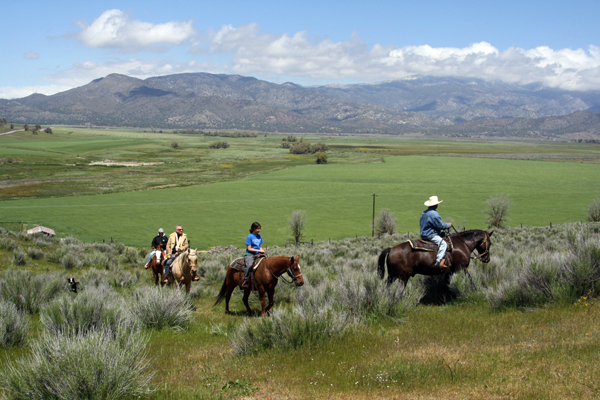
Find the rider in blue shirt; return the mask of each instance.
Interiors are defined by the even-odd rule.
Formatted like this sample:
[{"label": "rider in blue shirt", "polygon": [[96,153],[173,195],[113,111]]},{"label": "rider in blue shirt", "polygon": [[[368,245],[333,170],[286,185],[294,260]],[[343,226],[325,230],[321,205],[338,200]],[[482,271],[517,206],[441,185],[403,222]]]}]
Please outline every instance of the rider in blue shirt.
[{"label": "rider in blue shirt", "polygon": [[245,269],[243,287],[247,285],[248,278],[256,256],[265,254],[262,245],[264,242],[262,237],[260,234],[261,226],[258,222],[254,222],[251,226],[250,230],[250,234],[247,236],[245,244],[246,246],[246,252],[244,257],[245,263]]},{"label": "rider in blue shirt", "polygon": [[438,247],[435,267],[439,267],[444,272],[448,272],[446,269],[446,260],[444,256],[448,246],[441,236],[441,229],[448,229],[453,225],[450,223],[443,223],[440,215],[437,211],[438,204],[442,202],[437,196],[432,196],[423,204],[429,207],[423,212],[420,219],[420,234],[422,239],[434,242]]}]

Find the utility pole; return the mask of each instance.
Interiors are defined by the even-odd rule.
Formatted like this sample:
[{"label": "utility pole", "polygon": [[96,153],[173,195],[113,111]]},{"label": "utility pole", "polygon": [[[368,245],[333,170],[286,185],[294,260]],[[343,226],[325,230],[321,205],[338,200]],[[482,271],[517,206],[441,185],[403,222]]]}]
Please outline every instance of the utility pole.
[{"label": "utility pole", "polygon": [[374,228],[375,210],[375,199],[378,195],[374,193],[372,194],[373,198],[373,206],[372,223],[372,237],[374,237]]}]

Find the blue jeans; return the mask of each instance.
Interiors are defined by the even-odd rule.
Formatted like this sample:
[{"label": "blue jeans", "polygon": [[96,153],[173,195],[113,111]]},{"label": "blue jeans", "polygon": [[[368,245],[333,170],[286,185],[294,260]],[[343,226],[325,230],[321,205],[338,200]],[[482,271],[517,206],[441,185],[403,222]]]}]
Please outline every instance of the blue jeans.
[{"label": "blue jeans", "polygon": [[170,259],[167,260],[165,264],[164,277],[168,276],[168,275],[170,271],[171,265],[174,260],[177,256],[175,253],[173,253]]},{"label": "blue jeans", "polygon": [[433,242],[438,246],[438,250],[436,258],[436,263],[440,263],[444,256],[447,249],[447,244],[439,235],[434,235],[422,239],[428,240]]},{"label": "blue jeans", "polygon": [[156,253],[156,249],[153,249],[153,250],[148,257],[146,265],[150,263],[152,258],[155,254]]}]

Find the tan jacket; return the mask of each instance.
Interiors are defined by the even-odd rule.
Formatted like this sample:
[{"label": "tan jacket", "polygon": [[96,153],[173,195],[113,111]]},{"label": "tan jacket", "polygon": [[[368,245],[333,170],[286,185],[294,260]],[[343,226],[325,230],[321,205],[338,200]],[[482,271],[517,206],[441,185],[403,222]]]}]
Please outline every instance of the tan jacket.
[{"label": "tan jacket", "polygon": [[[177,241],[177,233],[173,232],[169,237],[166,248],[167,254],[166,253],[167,259],[171,258],[173,250],[176,245]],[[182,232],[179,242],[179,247],[178,251],[182,252],[189,249],[189,245],[186,234]]]}]

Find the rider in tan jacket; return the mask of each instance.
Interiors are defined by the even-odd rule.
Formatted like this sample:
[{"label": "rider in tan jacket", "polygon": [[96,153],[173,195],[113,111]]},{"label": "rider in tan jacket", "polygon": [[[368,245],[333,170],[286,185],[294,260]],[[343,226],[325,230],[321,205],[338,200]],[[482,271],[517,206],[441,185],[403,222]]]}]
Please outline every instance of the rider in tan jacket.
[{"label": "rider in tan jacket", "polygon": [[[175,231],[170,235],[167,243],[166,252],[166,257],[165,272],[164,276],[167,283],[168,279],[168,275],[170,274],[170,268],[172,263],[177,256],[182,252],[189,250],[190,246],[188,241],[187,236],[183,231],[182,225],[177,225]],[[196,273],[196,267],[192,266],[191,272],[194,281],[198,281],[199,279]]]}]

